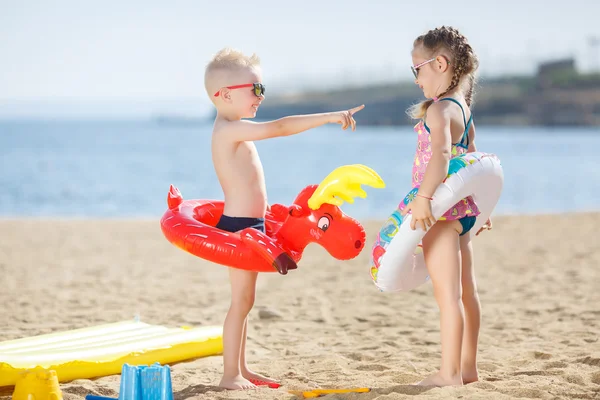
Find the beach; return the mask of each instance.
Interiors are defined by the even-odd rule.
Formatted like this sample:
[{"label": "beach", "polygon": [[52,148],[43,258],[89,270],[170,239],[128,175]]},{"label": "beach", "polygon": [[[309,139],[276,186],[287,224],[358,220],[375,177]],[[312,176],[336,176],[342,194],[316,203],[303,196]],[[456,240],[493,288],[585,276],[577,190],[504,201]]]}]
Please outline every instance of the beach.
[{"label": "beach", "polygon": [[[315,244],[308,247],[298,269],[285,276],[268,272],[259,276],[256,303],[249,317],[248,360],[252,369],[281,380],[282,388],[245,391],[224,391],[216,387],[223,367],[220,355],[172,364],[172,380],[175,399],[292,399],[287,390],[309,390],[317,388],[371,387],[370,393],[329,396],[356,400],[417,398],[428,399],[600,399],[600,243],[598,236],[600,213],[573,213],[569,214],[494,217],[494,228],[474,239],[477,277],[482,308],[479,361],[480,381],[463,387],[424,388],[411,385],[439,368],[440,348],[438,312],[430,282],[409,293],[380,293],[369,276],[370,247],[383,221],[365,221],[368,243],[357,258],[344,262],[335,260]],[[193,256],[174,247],[163,237],[158,220],[108,219],[52,219],[0,218],[0,268],[2,287],[0,291],[0,341],[126,320],[139,316],[144,322],[169,326],[222,324],[229,304],[228,270]],[[64,400],[81,399],[90,394],[118,397],[119,375],[61,383]],[[12,388],[0,389],[0,400],[9,400]]]}]

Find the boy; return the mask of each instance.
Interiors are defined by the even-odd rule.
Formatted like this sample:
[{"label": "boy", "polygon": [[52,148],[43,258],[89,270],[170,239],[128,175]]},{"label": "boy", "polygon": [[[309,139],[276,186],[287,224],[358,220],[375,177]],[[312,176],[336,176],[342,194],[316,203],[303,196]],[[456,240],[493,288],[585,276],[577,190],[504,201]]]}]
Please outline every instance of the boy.
[{"label": "boy", "polygon": [[[212,155],[214,167],[224,194],[224,212],[216,227],[233,233],[250,226],[264,233],[264,218],[268,206],[263,168],[253,141],[296,134],[329,123],[339,123],[345,131],[350,126],[354,131],[356,123],[352,115],[361,110],[364,105],[345,111],[307,115],[291,116],[268,122],[256,123],[242,118],[254,118],[264,98],[265,88],[262,82],[260,63],[257,55],[247,56],[236,50],[225,48],[217,53],[205,68],[205,88],[217,111],[212,137]],[[230,389],[246,389],[262,385],[278,386],[275,381],[249,370],[246,362],[245,351],[247,332],[247,316],[254,304],[257,272],[229,268],[232,297],[230,307],[225,320],[223,329],[224,359],[224,373],[219,386]]]}]

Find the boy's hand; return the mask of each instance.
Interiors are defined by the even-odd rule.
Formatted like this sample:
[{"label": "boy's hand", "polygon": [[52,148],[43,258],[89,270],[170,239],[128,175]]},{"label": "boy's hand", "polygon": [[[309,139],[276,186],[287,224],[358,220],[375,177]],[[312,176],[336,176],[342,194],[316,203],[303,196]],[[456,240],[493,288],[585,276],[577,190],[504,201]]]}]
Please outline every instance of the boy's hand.
[{"label": "boy's hand", "polygon": [[342,129],[345,130],[351,125],[353,131],[355,131],[356,123],[353,117],[355,113],[363,109],[366,106],[362,105],[361,106],[355,107],[351,109],[344,111],[335,112],[331,113],[332,117],[332,123],[337,123],[342,125]]},{"label": "boy's hand", "polygon": [[476,234],[477,237],[483,230],[491,230],[492,228],[491,216],[486,222],[479,230]]}]

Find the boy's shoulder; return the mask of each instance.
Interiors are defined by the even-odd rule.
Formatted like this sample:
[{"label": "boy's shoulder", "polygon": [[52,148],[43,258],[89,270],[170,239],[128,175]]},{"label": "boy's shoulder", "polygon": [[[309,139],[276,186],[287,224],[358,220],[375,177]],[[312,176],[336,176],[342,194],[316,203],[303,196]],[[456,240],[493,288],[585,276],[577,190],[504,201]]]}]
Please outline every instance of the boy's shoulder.
[{"label": "boy's shoulder", "polygon": [[232,132],[244,132],[244,127],[253,123],[252,121],[242,120],[228,120],[222,119],[220,120],[215,120],[212,132],[213,136],[225,136],[230,137]]},{"label": "boy's shoulder", "polygon": [[230,121],[223,119],[215,119],[214,123],[213,124],[213,134],[219,134],[223,132],[226,132],[236,127],[234,123],[238,121]]}]

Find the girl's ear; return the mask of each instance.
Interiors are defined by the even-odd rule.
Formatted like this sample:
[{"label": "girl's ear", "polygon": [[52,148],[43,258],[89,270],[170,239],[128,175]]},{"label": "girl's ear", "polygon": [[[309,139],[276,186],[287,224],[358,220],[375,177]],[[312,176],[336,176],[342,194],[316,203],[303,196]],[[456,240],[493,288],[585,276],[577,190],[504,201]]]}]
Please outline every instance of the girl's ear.
[{"label": "girl's ear", "polygon": [[450,62],[449,61],[445,56],[441,55],[437,57],[436,58],[436,66],[439,72],[445,72],[448,70]]}]

